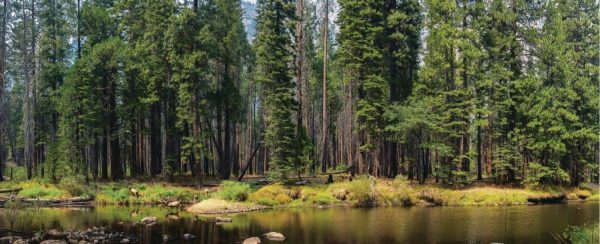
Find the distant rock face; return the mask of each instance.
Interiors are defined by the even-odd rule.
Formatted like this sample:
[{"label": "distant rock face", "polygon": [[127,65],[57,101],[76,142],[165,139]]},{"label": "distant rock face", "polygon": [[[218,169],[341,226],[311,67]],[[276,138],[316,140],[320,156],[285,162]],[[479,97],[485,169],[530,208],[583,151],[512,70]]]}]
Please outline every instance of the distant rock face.
[{"label": "distant rock face", "polygon": [[281,241],[285,240],[285,238],[283,234],[276,232],[270,232],[263,235],[263,236],[269,240],[276,241]]},{"label": "distant rock face", "polygon": [[243,18],[243,22],[247,36],[247,40],[251,42],[254,38],[256,34],[256,24],[257,8],[256,3],[253,3],[249,1],[242,1],[241,5],[244,11]]},{"label": "distant rock face", "polygon": [[246,239],[245,239],[242,244],[257,244],[261,243],[261,239],[258,237],[251,237]]}]

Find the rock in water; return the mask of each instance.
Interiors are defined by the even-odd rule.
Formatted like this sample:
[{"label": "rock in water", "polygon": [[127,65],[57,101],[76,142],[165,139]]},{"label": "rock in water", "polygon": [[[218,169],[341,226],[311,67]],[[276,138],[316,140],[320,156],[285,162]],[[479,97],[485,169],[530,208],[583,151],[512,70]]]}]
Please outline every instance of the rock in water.
[{"label": "rock in water", "polygon": [[246,239],[245,239],[242,244],[257,244],[261,243],[261,241],[259,237],[251,237]]},{"label": "rock in water", "polygon": [[143,218],[140,222],[142,224],[147,225],[151,225],[155,224],[158,220],[158,218],[156,217],[147,217]]},{"label": "rock in water", "polygon": [[285,238],[283,234],[275,232],[270,232],[263,235],[263,236],[269,240],[276,241],[281,241],[285,240]]},{"label": "rock in water", "polygon": [[231,218],[221,217],[217,217],[215,218],[216,222],[232,222],[232,219]]},{"label": "rock in water", "polygon": [[189,234],[187,233],[183,235],[183,239],[188,240],[194,239],[196,238],[193,234]]},{"label": "rock in water", "polygon": [[180,203],[179,201],[175,201],[168,203],[167,206],[170,207],[177,207],[181,204]]},{"label": "rock in water", "polygon": [[52,238],[63,238],[67,236],[67,233],[59,231],[60,230],[54,229],[48,230],[46,234]]},{"label": "rock in water", "polygon": [[162,236],[164,242],[165,241],[170,241],[174,239],[174,238],[166,234],[165,234]]},{"label": "rock in water", "polygon": [[63,240],[47,240],[40,242],[40,244],[67,244],[67,242]]}]

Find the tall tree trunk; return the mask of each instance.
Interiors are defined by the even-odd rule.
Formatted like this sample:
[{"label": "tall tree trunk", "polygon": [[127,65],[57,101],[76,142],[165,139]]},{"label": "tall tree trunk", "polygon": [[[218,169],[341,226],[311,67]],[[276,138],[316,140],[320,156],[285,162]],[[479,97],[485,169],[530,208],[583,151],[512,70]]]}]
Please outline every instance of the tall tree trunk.
[{"label": "tall tree trunk", "polygon": [[322,86],[322,122],[321,143],[322,147],[321,154],[321,162],[323,166],[322,172],[326,172],[327,168],[326,167],[329,162],[328,131],[329,124],[329,120],[327,108],[327,77],[328,55],[328,47],[329,13],[329,0],[325,0],[324,16],[323,23],[323,34],[322,39],[323,45],[323,63]]},{"label": "tall tree trunk", "polygon": [[108,83],[107,95],[108,103],[107,110],[108,112],[107,117],[108,121],[107,142],[109,153],[108,155],[111,167],[111,176],[113,180],[117,180],[123,178],[123,172],[121,163],[119,139],[118,132],[116,104],[116,82],[112,78]]}]

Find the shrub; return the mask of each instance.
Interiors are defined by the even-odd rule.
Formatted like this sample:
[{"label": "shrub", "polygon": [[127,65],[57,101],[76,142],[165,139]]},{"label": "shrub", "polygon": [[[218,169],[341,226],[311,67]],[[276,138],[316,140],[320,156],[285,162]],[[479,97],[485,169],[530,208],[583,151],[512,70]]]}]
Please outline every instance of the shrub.
[{"label": "shrub", "polygon": [[574,244],[598,243],[599,239],[599,224],[593,225],[585,225],[580,227],[578,226],[571,226],[566,229],[565,233],[563,233],[563,237],[564,237]]},{"label": "shrub", "polygon": [[59,188],[60,188],[68,192],[73,196],[92,195],[90,194],[91,190],[90,189],[81,177],[77,177],[73,176],[74,177],[70,177],[62,178],[58,184]]},{"label": "shrub", "polygon": [[250,186],[250,185],[247,184],[234,181],[224,181],[222,185],[222,188],[219,193],[219,197],[225,200],[239,201],[243,201],[247,200],[248,197],[252,190]]},{"label": "shrub", "polygon": [[287,195],[285,194],[280,194],[275,197],[275,201],[280,204],[287,204],[293,201],[293,199]]},{"label": "shrub", "polygon": [[284,189],[281,185],[277,184],[273,184],[275,185],[270,185],[264,186],[259,189],[255,192],[251,193],[249,197],[249,200],[254,201],[262,198],[275,199],[276,196],[280,194],[284,194],[286,193],[286,189]]}]

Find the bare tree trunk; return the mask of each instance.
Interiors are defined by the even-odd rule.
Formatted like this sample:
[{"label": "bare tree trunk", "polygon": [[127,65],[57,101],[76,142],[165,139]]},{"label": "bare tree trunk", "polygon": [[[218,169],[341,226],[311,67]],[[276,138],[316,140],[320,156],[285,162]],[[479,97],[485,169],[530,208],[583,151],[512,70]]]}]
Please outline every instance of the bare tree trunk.
[{"label": "bare tree trunk", "polygon": [[321,141],[322,147],[321,156],[321,160],[323,167],[323,172],[326,172],[326,167],[329,161],[328,133],[329,121],[327,107],[327,77],[328,55],[328,46],[329,14],[329,0],[325,0],[324,16],[323,25],[323,36],[322,34],[323,42],[323,64],[322,87],[322,130],[321,135],[322,139]]}]

